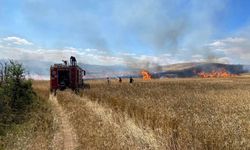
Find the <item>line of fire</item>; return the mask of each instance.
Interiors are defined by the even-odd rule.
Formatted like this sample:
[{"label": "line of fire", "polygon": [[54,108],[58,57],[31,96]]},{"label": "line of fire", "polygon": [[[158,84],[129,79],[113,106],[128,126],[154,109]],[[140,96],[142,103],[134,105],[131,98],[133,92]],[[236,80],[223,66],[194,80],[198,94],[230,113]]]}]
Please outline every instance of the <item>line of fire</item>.
[{"label": "line of fire", "polygon": [[153,71],[151,72],[146,70],[142,70],[140,74],[141,74],[143,80],[157,79],[160,78],[223,78],[236,77],[243,73],[245,73],[247,72],[242,65],[234,65],[215,63],[203,63],[205,64],[195,65],[193,66],[195,67],[191,67],[184,69],[179,69],[181,70],[176,69],[171,70],[171,69],[164,71]]},{"label": "line of fire", "polygon": [[[190,77],[208,78],[222,78],[235,77],[239,75],[237,72],[237,74],[233,74],[227,71],[226,69],[222,68],[223,69],[214,70],[210,72],[203,72],[205,71],[198,72],[194,70],[193,73],[195,74]],[[165,75],[163,75],[162,76],[157,73],[155,73],[151,74],[149,71],[143,70],[141,71],[142,79],[145,80],[151,80],[153,78],[162,78],[164,76],[165,79],[166,78],[177,78],[178,76],[178,74],[169,74],[165,73]],[[188,77],[186,76],[181,76],[184,77]]]}]

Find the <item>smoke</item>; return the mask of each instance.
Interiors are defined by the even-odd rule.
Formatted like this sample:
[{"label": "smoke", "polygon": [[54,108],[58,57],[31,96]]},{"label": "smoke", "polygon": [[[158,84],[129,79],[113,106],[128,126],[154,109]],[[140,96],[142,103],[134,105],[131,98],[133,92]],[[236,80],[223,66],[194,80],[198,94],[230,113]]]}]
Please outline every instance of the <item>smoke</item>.
[{"label": "smoke", "polygon": [[152,47],[156,51],[163,52],[167,50],[173,50],[173,51],[177,50],[180,43],[181,38],[184,36],[187,31],[189,22],[188,17],[185,12],[187,11],[185,10],[176,9],[181,5],[180,1],[173,2],[169,1],[151,0],[144,1],[142,0],[136,1],[126,1],[120,2],[115,4],[114,14],[118,22],[124,28],[126,32],[133,34],[137,39],[141,41],[146,45]]},{"label": "smoke", "polygon": [[[142,44],[151,47],[152,52],[157,55],[165,53],[169,53],[175,56],[184,53],[182,49],[189,49],[187,55],[182,57],[186,58],[199,54],[204,56],[208,62],[219,61],[221,55],[216,53],[212,50],[207,51],[208,49],[203,45],[210,41],[212,36],[217,32],[215,16],[222,13],[225,9],[227,4],[227,0],[222,2],[217,0],[205,1],[194,0],[188,1],[179,0],[175,1],[165,0],[167,1],[155,0],[146,0],[148,1],[139,0],[137,1],[124,1],[115,3],[115,9],[114,14],[117,14],[116,19],[125,30],[127,32],[135,36],[138,41],[142,41]],[[129,66],[138,66],[138,61],[130,58],[124,58],[125,61],[129,61]],[[143,62],[139,62],[140,66],[147,67],[154,63],[150,60]]]},{"label": "smoke", "polygon": [[162,71],[162,67],[159,63],[150,61],[151,60],[140,60],[133,58],[127,58],[128,63],[126,63],[127,66],[131,68],[139,69],[143,69],[157,72]]},{"label": "smoke", "polygon": [[205,57],[205,62],[210,63],[218,63],[229,64],[230,62],[229,58],[225,57],[220,57],[217,55],[215,55],[211,54],[213,55],[208,55],[206,59]]},{"label": "smoke", "polygon": [[[250,38],[241,34],[240,34],[235,37],[231,37],[214,41],[214,42],[209,45],[210,51],[213,50],[219,55],[218,53],[220,53],[230,58],[230,62],[247,64],[249,63],[250,55],[250,48],[249,50],[250,44]],[[247,31],[246,29],[245,31]]]},{"label": "smoke", "polygon": [[[72,43],[80,43],[86,47],[83,48],[92,48],[107,52],[112,54],[111,48],[116,47],[120,49],[129,48],[136,53],[138,48],[142,49],[146,47],[155,54],[170,53],[173,55],[181,54],[183,48],[189,49],[191,54],[202,54],[202,44],[210,40],[212,34],[216,32],[216,23],[215,16],[219,14],[225,10],[228,0],[223,1],[213,0],[208,1],[192,0],[187,1],[185,0],[138,0],[136,1],[132,0],[120,1],[112,0],[109,2],[103,2],[87,0],[81,2],[73,3],[69,1],[61,1],[57,0],[50,2],[28,0],[23,4],[21,9],[28,27],[33,30],[41,37],[48,40],[48,35],[59,40],[53,43],[58,47],[61,45],[69,45]],[[44,32],[44,23],[49,24],[49,31]],[[56,34],[51,35],[47,33],[51,30],[56,30]],[[131,42],[137,42],[134,48],[128,39],[134,40]],[[52,20],[57,20],[56,22]]]},{"label": "smoke", "polygon": [[153,72],[158,72],[163,71],[163,66],[176,63],[180,63],[183,61],[180,61],[173,56],[169,54],[163,54],[158,56],[142,55],[132,55],[134,56],[128,55],[122,56],[123,60],[124,58],[124,62],[128,67],[132,68],[143,69]]}]

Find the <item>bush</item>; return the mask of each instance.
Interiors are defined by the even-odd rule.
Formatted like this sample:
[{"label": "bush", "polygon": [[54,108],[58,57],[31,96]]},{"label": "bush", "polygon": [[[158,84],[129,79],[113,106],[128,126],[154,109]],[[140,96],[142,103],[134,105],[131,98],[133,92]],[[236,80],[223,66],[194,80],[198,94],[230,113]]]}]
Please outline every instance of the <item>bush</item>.
[{"label": "bush", "polygon": [[0,135],[2,134],[3,136],[3,129],[14,123],[14,124],[18,124],[23,122],[26,119],[25,116],[31,106],[31,104],[35,101],[36,97],[35,93],[33,92],[32,85],[31,81],[25,79],[25,70],[22,65],[16,62],[12,61],[8,62],[10,63],[5,63],[5,67],[4,74],[5,72],[2,84],[0,86]]}]

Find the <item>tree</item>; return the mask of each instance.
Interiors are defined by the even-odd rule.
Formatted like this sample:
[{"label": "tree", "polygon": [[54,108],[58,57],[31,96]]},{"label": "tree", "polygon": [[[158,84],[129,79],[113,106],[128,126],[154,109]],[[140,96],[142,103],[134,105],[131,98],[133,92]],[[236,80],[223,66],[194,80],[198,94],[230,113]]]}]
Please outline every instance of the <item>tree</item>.
[{"label": "tree", "polygon": [[25,116],[25,112],[27,112],[29,108],[36,98],[32,88],[32,83],[30,80],[26,80],[25,77],[25,70],[23,66],[17,62],[13,61],[8,62],[10,63],[5,63],[4,70],[4,79],[3,83],[0,88],[0,113],[2,112],[3,115],[0,115],[0,121],[6,123],[10,123],[14,122],[16,123],[20,123],[24,120]]}]

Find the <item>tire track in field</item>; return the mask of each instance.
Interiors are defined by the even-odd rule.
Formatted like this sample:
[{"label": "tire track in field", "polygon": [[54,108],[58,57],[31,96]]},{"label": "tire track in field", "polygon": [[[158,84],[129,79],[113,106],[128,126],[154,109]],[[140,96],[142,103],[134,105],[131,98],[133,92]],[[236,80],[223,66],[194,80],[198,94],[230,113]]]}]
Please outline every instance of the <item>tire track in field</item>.
[{"label": "tire track in field", "polygon": [[[73,150],[77,148],[77,138],[72,125],[70,124],[69,119],[67,115],[60,104],[58,103],[57,98],[56,96],[50,95],[49,100],[51,102],[55,112],[57,117],[59,118],[55,118],[58,119],[61,123],[59,127],[59,134],[58,132],[56,136],[55,134],[54,140],[56,140],[55,143],[55,149]],[[56,141],[58,140],[62,140],[63,145],[60,145],[60,141]],[[63,148],[58,148],[61,147]],[[60,139],[61,138],[63,139]]]},{"label": "tire track in field", "polygon": [[[84,101],[85,104],[87,109],[101,119],[104,123],[109,124],[114,127],[114,131],[117,135],[117,137],[121,139],[124,143],[124,145],[127,145],[127,143],[134,142],[138,144],[138,148],[149,149],[161,149],[164,147],[161,147],[157,140],[157,139],[152,130],[146,130],[142,129],[138,126],[135,123],[131,118],[127,117],[124,118],[120,120],[119,119],[115,119],[114,114],[115,113],[112,109],[104,107],[96,102],[94,102],[85,97],[83,98],[78,98],[83,101]],[[125,115],[120,115],[121,117]]]}]

